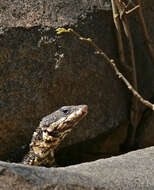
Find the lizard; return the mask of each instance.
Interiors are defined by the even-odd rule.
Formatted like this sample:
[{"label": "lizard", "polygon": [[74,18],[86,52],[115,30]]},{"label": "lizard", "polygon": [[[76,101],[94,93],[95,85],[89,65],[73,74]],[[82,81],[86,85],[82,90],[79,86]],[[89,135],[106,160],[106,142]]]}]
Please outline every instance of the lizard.
[{"label": "lizard", "polygon": [[75,106],[71,105],[73,106],[64,106],[49,115],[44,117],[41,121],[38,127],[34,133],[33,134],[30,145],[29,146],[29,151],[24,158],[22,162],[24,164],[29,165],[42,166],[46,166],[50,167],[55,166],[55,162],[54,153],[57,148],[59,145],[63,140],[72,130],[77,123],[87,114],[88,110],[88,106],[86,105],[79,105]]}]

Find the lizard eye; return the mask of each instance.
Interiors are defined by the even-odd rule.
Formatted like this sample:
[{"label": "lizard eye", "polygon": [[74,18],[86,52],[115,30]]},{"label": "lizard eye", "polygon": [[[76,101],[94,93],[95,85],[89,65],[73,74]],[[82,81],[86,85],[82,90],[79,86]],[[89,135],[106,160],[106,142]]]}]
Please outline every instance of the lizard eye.
[{"label": "lizard eye", "polygon": [[68,109],[64,109],[62,110],[64,114],[68,114],[69,112],[69,110]]}]

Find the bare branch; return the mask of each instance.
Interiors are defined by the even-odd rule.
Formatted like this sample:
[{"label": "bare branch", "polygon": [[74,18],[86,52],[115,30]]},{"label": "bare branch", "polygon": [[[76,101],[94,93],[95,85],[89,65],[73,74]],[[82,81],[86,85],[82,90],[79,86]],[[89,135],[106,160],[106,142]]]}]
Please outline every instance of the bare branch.
[{"label": "bare branch", "polygon": [[136,1],[138,4],[139,5],[139,9],[137,9],[137,11],[140,23],[144,34],[145,41],[149,50],[150,54],[152,58],[153,64],[154,62],[154,51],[152,47],[150,38],[148,32],[144,18],[142,11],[141,1],[140,0],[136,0]]},{"label": "bare branch", "polygon": [[133,8],[125,12],[126,14],[130,14],[133,13],[137,8],[138,10],[140,6],[138,5]]},{"label": "bare branch", "polygon": [[109,63],[115,72],[119,79],[121,79],[127,87],[138,100],[146,106],[153,110],[154,112],[154,104],[150,103],[149,101],[144,99],[132,86],[128,81],[122,74],[118,69],[113,59],[109,59],[109,57],[91,40],[93,39],[88,38],[84,38],[81,36],[76,32],[72,29],[66,29],[68,30],[61,28],[57,29],[57,31],[58,34],[62,34],[64,32],[70,32],[72,33],[80,39],[78,40],[80,40],[84,41],[88,43],[94,47],[96,49],[97,53],[101,55],[107,62],[108,63]]},{"label": "bare branch", "polygon": [[122,38],[120,24],[119,14],[117,8],[117,7],[114,0],[111,0],[113,13],[113,18],[116,29],[116,33],[118,42],[119,51],[120,61],[123,67],[125,67],[127,70],[132,71],[132,70],[129,66],[124,63],[126,63],[125,58],[124,48]]}]

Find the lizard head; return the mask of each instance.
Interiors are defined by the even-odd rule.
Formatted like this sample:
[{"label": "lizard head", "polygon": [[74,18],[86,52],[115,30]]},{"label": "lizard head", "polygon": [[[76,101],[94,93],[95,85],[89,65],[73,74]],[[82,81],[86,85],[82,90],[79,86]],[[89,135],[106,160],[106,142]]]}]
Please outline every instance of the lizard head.
[{"label": "lizard head", "polygon": [[[62,142],[60,141],[69,133],[70,133],[73,128],[87,113],[88,108],[87,105],[79,105],[77,106],[64,106],[60,108],[60,109],[45,117],[44,117],[40,123],[40,127],[42,128],[43,132],[42,136],[44,140],[49,141],[55,141],[55,143],[59,144],[58,142]],[[56,141],[57,140],[57,143]]]},{"label": "lizard head", "polygon": [[54,162],[54,151],[68,133],[72,132],[71,131],[74,127],[87,113],[88,107],[85,105],[80,105],[76,106],[66,106],[62,107],[58,110],[47,116],[42,119],[39,126],[34,133],[32,139],[30,146],[30,153],[25,158],[23,162],[24,164],[37,165],[47,165],[52,166]]}]

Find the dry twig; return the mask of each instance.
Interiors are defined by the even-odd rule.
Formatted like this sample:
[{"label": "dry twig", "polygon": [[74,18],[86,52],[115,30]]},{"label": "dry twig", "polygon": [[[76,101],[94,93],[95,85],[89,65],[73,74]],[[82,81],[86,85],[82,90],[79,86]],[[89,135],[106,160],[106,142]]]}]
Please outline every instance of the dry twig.
[{"label": "dry twig", "polygon": [[111,0],[113,13],[113,18],[116,29],[116,33],[118,42],[119,52],[120,62],[125,69],[130,72],[132,72],[132,71],[131,67],[126,64],[125,57],[124,47],[122,38],[122,34],[120,24],[119,13],[116,5],[114,1],[115,0]]},{"label": "dry twig", "polygon": [[146,106],[153,110],[154,112],[154,104],[150,103],[149,101],[144,99],[133,87],[128,81],[122,74],[118,69],[113,59],[109,59],[109,57],[93,42],[91,38],[84,38],[79,34],[72,29],[67,29],[67,30],[63,28],[58,28],[57,30],[57,34],[68,33],[69,33],[69,32],[73,34],[81,40],[87,42],[94,47],[94,48],[97,52],[99,54],[108,62],[106,63],[109,63],[115,72],[119,79],[121,79],[127,87],[138,100]]},{"label": "dry twig", "polygon": [[139,9],[137,9],[137,12],[141,26],[144,34],[145,41],[150,53],[150,55],[152,58],[153,64],[154,62],[154,51],[152,47],[150,38],[148,32],[144,18],[142,11],[142,7],[141,2],[140,0],[136,0],[137,4],[138,2]]},{"label": "dry twig", "polygon": [[118,41],[119,51],[120,60],[123,65],[124,65],[125,61],[125,56],[123,44],[120,25],[119,15],[116,4],[115,4],[114,0],[111,0],[113,13],[113,18],[115,26],[117,31],[116,32]]},{"label": "dry twig", "polygon": [[[132,83],[133,87],[137,92],[138,90],[137,80],[136,71],[135,57],[133,41],[132,36],[130,30],[129,24],[127,18],[126,11],[126,7],[123,2],[118,0],[114,0],[117,7],[120,15],[121,21],[122,22],[126,37],[127,37],[129,49],[130,51],[130,62],[132,70],[131,74],[132,76]],[[134,96],[133,95],[132,100],[130,115],[131,124],[132,126],[131,135],[129,139],[129,146],[132,146],[134,142],[136,131],[139,121],[139,114],[140,112],[138,103],[138,99]]]}]

